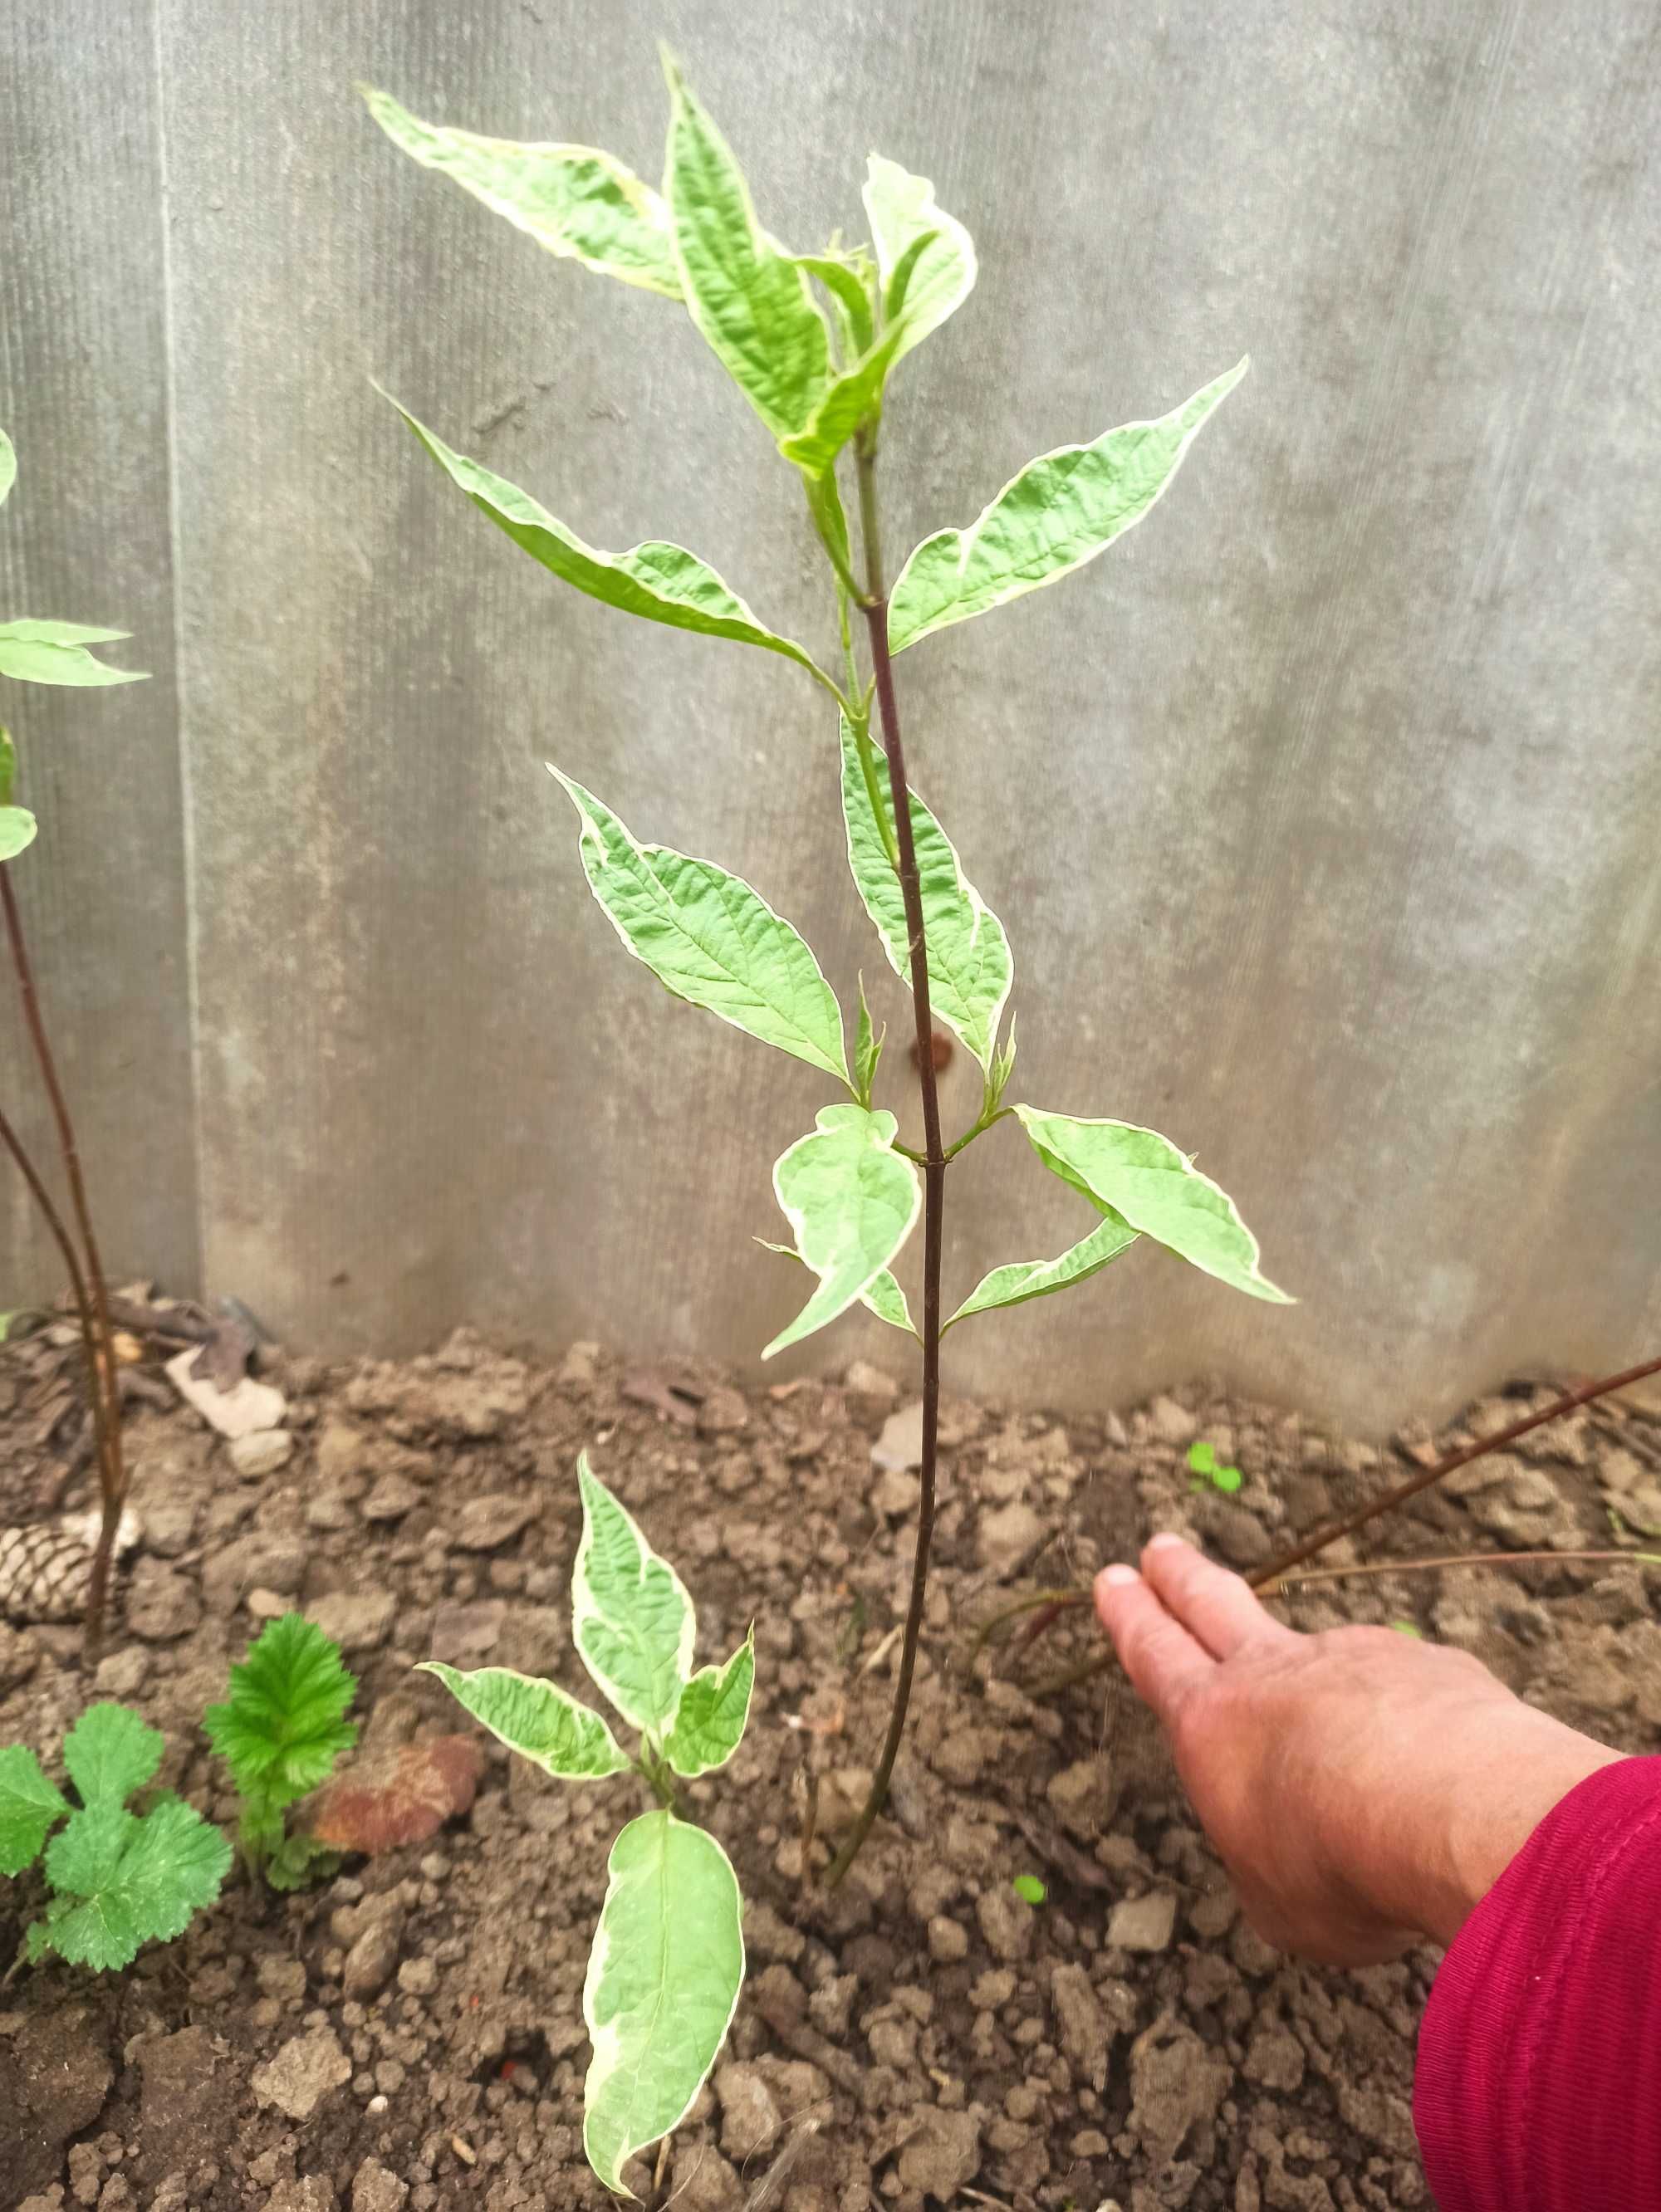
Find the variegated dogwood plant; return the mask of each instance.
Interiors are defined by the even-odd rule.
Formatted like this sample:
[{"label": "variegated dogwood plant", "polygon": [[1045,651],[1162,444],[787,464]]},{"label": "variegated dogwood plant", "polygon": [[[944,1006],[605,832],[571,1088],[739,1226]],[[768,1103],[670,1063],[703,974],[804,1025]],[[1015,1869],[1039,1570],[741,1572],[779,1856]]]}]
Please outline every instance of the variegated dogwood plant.
[{"label": "variegated dogwood plant", "polygon": [[653,1550],[630,1516],[593,1473],[584,1455],[577,1462],[583,1525],[571,1582],[573,1644],[593,1682],[640,1739],[632,1756],[620,1746],[605,1718],[552,1683],[497,1666],[465,1672],[435,1661],[424,1662],[465,1709],[512,1750],[560,1780],[599,1780],[632,1772],[659,1801],[622,1828],[610,1850],[608,1885],[586,1974],[583,2002],[593,2054],[585,2087],[584,2148],[594,2171],[610,2189],[627,2195],[621,2170],[635,2152],[673,2131],[698,2093],[727,2036],[745,1972],[740,1899],[736,1875],[720,1842],[683,1814],[678,1784],[722,1767],[737,1750],[747,1721],[754,1675],[753,1630],[724,1664],[693,1669],[696,1620],[692,1601],[672,1567]]},{"label": "variegated dogwood plant", "polygon": [[[887,582],[879,529],[878,456],[891,380],[907,355],[961,307],[977,278],[973,243],[926,179],[873,155],[862,192],[869,245],[794,253],[762,227],[733,150],[667,58],[670,121],[661,192],[607,154],[582,145],[512,143],[420,121],[382,92],[366,94],[374,120],[416,161],[442,172],[550,252],[682,307],[756,414],[794,477],[827,563],[827,611],[839,644],[833,667],[774,629],[692,551],[655,539],[615,555],[595,549],[525,492],[399,410],[431,458],[484,514],[556,577],[625,614],[784,656],[836,703],[836,743],[826,727],[827,782],[837,781],[853,881],[892,969],[911,990],[921,1096],[922,1146],[901,1142],[897,1117],[873,1097],[882,1043],[860,988],[850,1058],[843,1006],[804,939],[754,888],[716,864],[641,841],[611,808],[562,767],[551,769],[578,813],[580,859],[593,895],[624,944],[672,993],[817,1069],[840,1094],[776,1163],[772,1181],[792,1241],[774,1247],[804,1262],[817,1283],[801,1311],[764,1348],[770,1358],[860,1304],[921,1341],[923,1422],[916,1559],[889,1723],[870,1794],[824,1876],[839,1881],[884,1803],[904,1729],[923,1613],[934,1502],[940,1339],[957,1323],[1081,1283],[1140,1243],[1157,1244],[1248,1296],[1286,1302],[1260,1268],[1258,1246],[1228,1195],[1165,1136],[1126,1121],[1005,1102],[1014,1058],[1010,944],[934,814],[909,783],[898,720],[893,659],[937,634],[1082,568],[1145,516],[1170,485],[1198,433],[1247,370],[1243,359],[1166,413],[1042,455],[1019,471],[972,523],[927,536]],[[1092,1218],[1086,1233],[1060,1257],[996,1267],[944,1318],[940,1282],[947,1166],[986,1131],[1014,1120],[1042,1166],[1076,1192]],[[983,1075],[973,1124],[948,1143],[941,1128],[934,1046],[936,1018],[971,1053]],[[922,1321],[915,1322],[892,1267],[922,1215]],[[858,546],[843,495],[854,484]]]}]

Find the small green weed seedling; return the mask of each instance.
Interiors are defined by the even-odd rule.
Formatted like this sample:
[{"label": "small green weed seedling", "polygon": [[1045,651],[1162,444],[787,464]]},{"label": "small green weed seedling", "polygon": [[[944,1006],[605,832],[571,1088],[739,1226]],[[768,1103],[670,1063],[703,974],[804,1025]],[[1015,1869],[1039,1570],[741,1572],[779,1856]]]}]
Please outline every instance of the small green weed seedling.
[{"label": "small green weed seedling", "polygon": [[[44,1853],[43,1873],[51,1896],[44,1917],[28,1927],[20,1961],[35,1962],[52,1952],[72,1963],[102,1971],[127,1966],[146,1942],[175,1938],[216,1897],[232,1863],[231,1847],[219,1830],[171,1793],[158,1794],[141,1814],[126,1802],[150,1784],[163,1757],[163,1736],[126,1707],[102,1702],[85,1711],[64,1741],[64,1765],[81,1802],[75,1807],[43,1771],[34,1753],[19,1745],[0,1749],[0,1873],[16,1876]],[[49,1843],[46,1839],[61,1819],[65,1824]]]},{"label": "small green weed seedling", "polygon": [[306,1837],[286,1833],[285,1809],[327,1780],[338,1759],[356,1741],[356,1727],[344,1717],[356,1693],[356,1680],[343,1662],[338,1647],[321,1629],[296,1613],[271,1621],[251,1647],[245,1660],[231,1668],[228,1698],[205,1710],[203,1725],[215,1750],[225,1759],[242,1804],[237,1842],[252,1873],[281,1891],[296,1888],[336,1864],[338,1856]]},{"label": "small green weed seedling", "polygon": [[[547,250],[683,309],[764,426],[824,552],[831,665],[775,629],[695,553],[655,539],[616,555],[596,549],[526,493],[401,411],[427,454],[480,513],[557,578],[592,599],[637,617],[780,656],[800,670],[837,712],[820,751],[827,806],[839,803],[854,886],[891,968],[910,991],[923,1135],[921,1150],[901,1141],[897,1115],[873,1100],[883,1042],[860,988],[851,1058],[844,1008],[802,936],[748,883],[712,862],[645,842],[577,778],[551,769],[578,815],[578,854],[592,892],[623,943],[673,994],[812,1067],[837,1094],[775,1163],[772,1186],[792,1237],[785,1249],[816,1279],[805,1306],[764,1350],[773,1357],[860,1305],[921,1343],[922,1429],[914,1567],[887,1731],[869,1793],[824,1877],[840,1881],[885,1802],[904,1729],[922,1625],[936,1488],[940,1338],[950,1327],[1083,1283],[1135,1247],[1160,1247],[1251,1297],[1287,1303],[1259,1267],[1259,1247],[1227,1194],[1165,1135],[1132,1122],[1003,1102],[1014,1060],[1011,944],[934,813],[910,787],[902,743],[894,663],[904,653],[928,665],[940,634],[1081,570],[1145,518],[1171,484],[1197,436],[1247,371],[1242,359],[1165,412],[1042,455],[1020,470],[968,526],[936,529],[910,552],[890,586],[880,540],[878,460],[891,377],[969,298],[977,270],[969,231],[938,204],[932,182],[873,154],[862,191],[871,246],[792,253],[760,220],[732,149],[669,60],[670,118],[661,192],[608,154],[574,144],[517,144],[421,121],[380,91],[365,94],[376,123],[414,161],[443,173]],[[941,1297],[947,1167],[993,1126],[1013,1120],[1041,1168],[1075,1194],[1088,1220],[1064,1254],[995,1267],[947,1316]],[[938,1017],[982,1069],[981,1101],[970,1126],[948,1143],[941,1127],[934,1024]],[[921,1218],[922,1310],[916,1325],[892,1267]],[[765,772],[799,780],[804,770],[785,747]],[[860,535],[857,552],[842,487],[849,461]]]},{"label": "small green weed seedling", "polygon": [[1014,1877],[1012,1885],[1014,1893],[1028,1905],[1035,1908],[1041,1906],[1046,1902],[1048,1893],[1046,1885],[1040,1878],[1030,1874],[1023,1874]]},{"label": "small green weed seedling", "polygon": [[713,2066],[735,2011],[745,1966],[739,1882],[721,1844],[682,1814],[678,1784],[723,1766],[734,1754],[746,1724],[754,1675],[753,1631],[724,1665],[692,1669],[697,1622],[692,1601],[672,1566],[654,1552],[629,1514],[593,1474],[584,1454],[577,1464],[584,1522],[572,1578],[573,1642],[585,1668],[603,1696],[640,1736],[634,1755],[619,1746],[605,1718],[552,1683],[497,1667],[463,1672],[435,1661],[423,1664],[501,1741],[557,1779],[593,1781],[631,1772],[649,1786],[659,1805],[624,1826],[611,1849],[608,1885],[588,1964],[582,2002],[593,2052],[585,2087],[584,2147],[592,2166],[608,2188],[625,2195],[620,2171],[629,2158],[678,2126]]},{"label": "small green weed seedling", "polygon": [[1241,1488],[1244,1478],[1238,1466],[1219,1464],[1214,1446],[1208,1441],[1201,1438],[1189,1445],[1187,1457],[1188,1467],[1196,1475],[1203,1478],[1189,1486],[1195,1491],[1202,1490],[1207,1480],[1217,1490],[1231,1495]]}]

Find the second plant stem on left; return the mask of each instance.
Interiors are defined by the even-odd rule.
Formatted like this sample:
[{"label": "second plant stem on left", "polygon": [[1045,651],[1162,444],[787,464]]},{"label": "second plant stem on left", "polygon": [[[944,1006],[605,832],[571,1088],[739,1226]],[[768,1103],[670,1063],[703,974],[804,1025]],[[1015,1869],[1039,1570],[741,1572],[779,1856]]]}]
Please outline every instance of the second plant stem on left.
[{"label": "second plant stem on left", "polygon": [[52,1114],[80,1250],[12,1125],[3,1122],[3,1137],[64,1258],[82,1338],[100,1494],[100,1522],[88,1587],[85,1626],[88,1656],[95,1661],[101,1641],[112,1562],[126,1489],[117,1364],[108,1308],[107,1284],[91,1215],[74,1127],[48,1039],[9,868],[0,866],[0,904],[29,1039]]}]

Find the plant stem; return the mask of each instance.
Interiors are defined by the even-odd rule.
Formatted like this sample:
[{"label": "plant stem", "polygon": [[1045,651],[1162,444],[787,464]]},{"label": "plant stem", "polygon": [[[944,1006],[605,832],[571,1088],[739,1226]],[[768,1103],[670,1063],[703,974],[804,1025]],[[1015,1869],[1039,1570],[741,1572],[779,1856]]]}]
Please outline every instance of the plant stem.
[{"label": "plant stem", "polygon": [[867,569],[866,613],[898,848],[898,872],[906,916],[924,1136],[924,1271],[922,1325],[922,1426],[919,1480],[919,1510],[910,1593],[887,1734],[868,1797],[827,1871],[826,1886],[835,1888],[849,1869],[885,1802],[904,1727],[923,1619],[934,1516],[939,1415],[942,1237],[946,1162],[942,1146],[922,894],[887,630],[887,609],[877,520],[873,440],[861,435],[857,450],[860,510]]},{"label": "plant stem", "polygon": [[1593,1564],[1621,1563],[1661,1566],[1661,1554],[1626,1549],[1536,1550],[1460,1553],[1405,1559],[1382,1559],[1289,1574],[1269,1594],[1345,1579],[1465,1568],[1495,1568],[1525,1564]]},{"label": "plant stem", "polygon": [[85,1629],[88,1659],[94,1661],[101,1639],[111,1564],[125,1490],[117,1371],[107,1301],[107,1286],[89,1207],[74,1128],[46,1033],[9,868],[0,866],[0,897],[26,1022],[54,1121],[85,1265],[94,1328],[88,1350],[91,1388],[104,1408],[105,1450],[100,1455],[101,1522],[88,1589]]},{"label": "plant stem", "polygon": [[90,1413],[96,1441],[101,1486],[106,1452],[106,1408],[102,1394],[97,1386],[98,1369],[94,1320],[80,1259],[58,1207],[20,1136],[3,1111],[0,1111],[0,1141],[10,1153],[59,1250],[67,1272],[82,1334],[87,1366]]},{"label": "plant stem", "polygon": [[1661,1356],[1564,1394],[1542,1410],[1525,1417],[1488,1437],[1476,1440],[1352,1513],[1322,1526],[1292,1549],[1249,1577],[1250,1587],[1260,1591],[1277,1583],[1285,1574],[1333,1542],[1351,1534],[1477,1458],[1500,1449],[1536,1428],[1581,1406],[1661,1372]]}]

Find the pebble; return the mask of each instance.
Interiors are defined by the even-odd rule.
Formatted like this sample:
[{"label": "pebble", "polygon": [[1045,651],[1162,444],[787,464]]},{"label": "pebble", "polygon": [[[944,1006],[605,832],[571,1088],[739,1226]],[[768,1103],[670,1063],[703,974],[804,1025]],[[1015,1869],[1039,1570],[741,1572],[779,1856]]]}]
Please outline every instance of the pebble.
[{"label": "pebble", "polygon": [[466,1551],[486,1552],[514,1539],[540,1515],[541,1501],[536,1497],[496,1492],[467,1500],[458,1516],[451,1540],[455,1547]]},{"label": "pebble", "polygon": [[283,1468],[293,1455],[295,1442],[289,1430],[273,1427],[257,1430],[233,1437],[228,1447],[228,1455],[239,1476],[245,1480],[259,1480]]},{"label": "pebble", "polygon": [[871,1450],[872,1465],[882,1473],[901,1473],[920,1466],[922,1458],[923,1407],[919,1400],[891,1413]]},{"label": "pebble", "polygon": [[852,1395],[872,1401],[877,1406],[892,1407],[899,1396],[899,1385],[891,1376],[865,1358],[852,1362],[843,1375],[844,1388]]},{"label": "pebble", "polygon": [[1062,1828],[1080,1840],[1093,1840],[1110,1817],[1117,1798],[1107,1759],[1099,1757],[1077,1761],[1053,1775],[1046,1787],[1046,1797]]},{"label": "pebble", "polygon": [[334,2033],[327,2028],[316,2028],[289,2039],[266,2065],[254,2069],[249,2080],[257,2100],[262,2106],[275,2106],[292,2120],[306,2121],[330,2093],[350,2080],[352,2063]]},{"label": "pebble", "polygon": [[951,1963],[962,1960],[968,1953],[968,1935],[959,1923],[948,1916],[941,1914],[929,1919],[927,1930],[929,1955],[939,1963]]},{"label": "pebble", "polygon": [[149,1678],[152,1663],[150,1653],[140,1646],[133,1645],[112,1653],[100,1661],[95,1674],[95,1685],[100,1694],[119,1699],[135,1697]]},{"label": "pebble", "polygon": [[352,2184],[350,2201],[351,2212],[400,2212],[409,2196],[409,2186],[373,2156],[363,2160],[356,2172]]},{"label": "pebble", "polygon": [[1019,1498],[1000,1509],[982,1516],[977,1534],[980,1563],[995,1573],[1013,1568],[1042,1538],[1046,1526],[1036,1510]]},{"label": "pebble", "polygon": [[995,1958],[1007,1961],[1025,1958],[1031,1946],[1035,1917],[1032,1909],[1007,1886],[998,1884],[985,1890],[977,1902],[977,1917],[985,1942]]},{"label": "pebble", "polygon": [[1152,1399],[1147,1409],[1147,1416],[1151,1433],[1160,1441],[1175,1447],[1185,1446],[1197,1434],[1198,1424],[1195,1416],[1168,1395],[1161,1394]]},{"label": "pebble", "polygon": [[142,1558],[135,1566],[126,1600],[125,1618],[130,1632],[149,1642],[170,1642],[188,1635],[198,1625],[202,1612],[201,1602],[195,1583],[158,1561]]},{"label": "pebble", "polygon": [[395,1472],[382,1475],[360,1504],[359,1510],[364,1521],[372,1524],[390,1523],[401,1519],[422,1502],[422,1492],[405,1477]]},{"label": "pebble", "polygon": [[280,1594],[260,1584],[246,1591],[244,1601],[246,1609],[257,1620],[268,1621],[280,1618],[290,1609],[289,1601]]},{"label": "pebble", "polygon": [[896,2167],[902,2189],[933,2197],[941,2206],[952,2206],[975,2176],[981,2164],[981,2118],[978,2108],[957,2112],[935,2108],[923,2112],[919,2127],[900,2151]]},{"label": "pebble", "polygon": [[360,1593],[336,1592],[321,1596],[306,1607],[307,1616],[348,1654],[374,1650],[386,1639],[395,1610],[395,1601],[392,1594],[376,1589]]},{"label": "pebble", "polygon": [[222,1392],[210,1377],[195,1376],[191,1371],[199,1354],[198,1347],[187,1347],[166,1363],[165,1371],[179,1394],[214,1430],[228,1438],[243,1437],[257,1431],[276,1429],[283,1419],[287,1406],[281,1391],[244,1375],[229,1391]]},{"label": "pebble", "polygon": [[1167,1949],[1173,1937],[1177,1900],[1172,1893],[1155,1891],[1140,1898],[1122,1899],[1114,1905],[1109,1918],[1105,1941],[1110,1946],[1137,1953],[1155,1953]]},{"label": "pebble", "polygon": [[418,1957],[402,1962],[398,1970],[397,1979],[399,1989],[407,1994],[423,1996],[430,1996],[438,1986],[438,1969],[435,1962],[429,1957]]},{"label": "pebble", "polygon": [[735,2061],[717,2067],[712,2082],[721,2114],[720,2144],[722,2154],[741,2162],[770,2148],[782,2126],[782,2115],[764,2077],[755,2065]]}]

